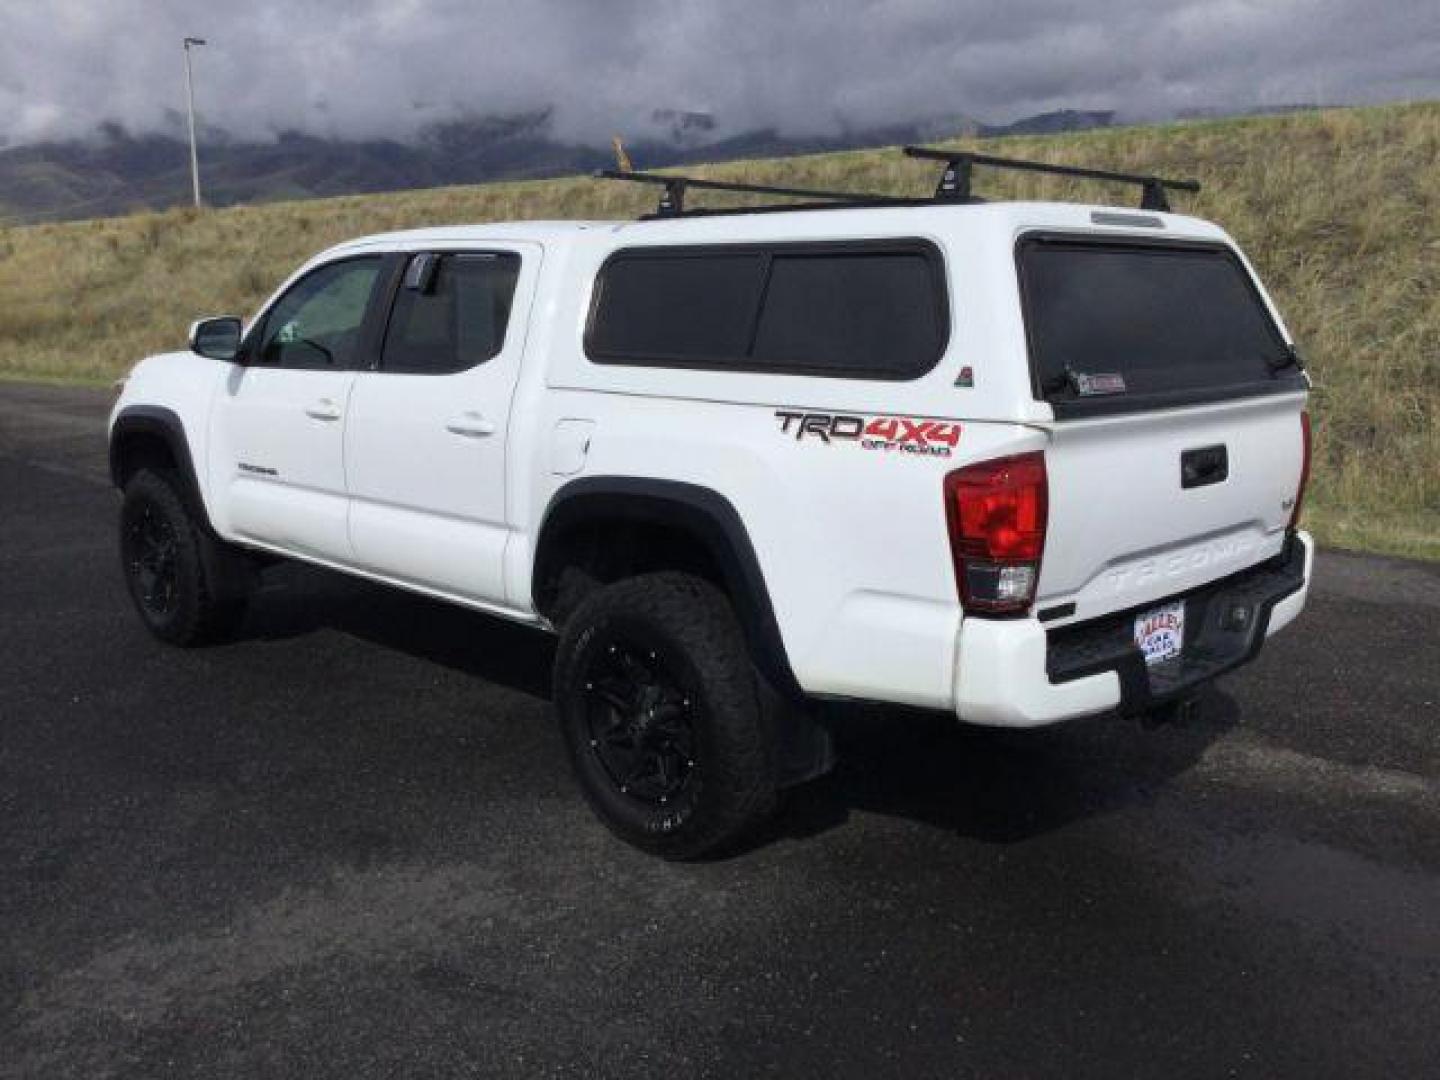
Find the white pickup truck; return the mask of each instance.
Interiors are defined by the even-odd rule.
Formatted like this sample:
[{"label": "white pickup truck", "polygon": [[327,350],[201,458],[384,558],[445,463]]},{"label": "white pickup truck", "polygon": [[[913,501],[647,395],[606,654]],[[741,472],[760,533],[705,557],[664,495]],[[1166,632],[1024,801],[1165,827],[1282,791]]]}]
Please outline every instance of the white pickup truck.
[{"label": "white pickup truck", "polygon": [[754,189],[813,199],[789,209],[685,210],[686,190],[726,185],[633,173],[666,189],[659,213],[638,221],[522,223],[435,228],[353,240],[318,255],[289,278],[251,321],[208,319],[193,326],[189,350],[144,359],[125,381],[109,430],[113,481],[124,493],[119,534],[125,576],[143,622],[159,639],[185,645],[217,639],[238,626],[258,568],[275,556],[305,560],[558,632],[553,698],[579,782],[601,819],[629,842],[669,858],[695,857],[732,842],[773,809],[779,788],[825,770],[832,754],[813,701],[859,699],[946,710],[965,723],[1029,728],[1112,710],[1149,712],[1189,700],[1203,683],[1251,658],[1305,603],[1314,545],[1297,526],[1309,462],[1306,376],[1279,315],[1234,241],[1215,224],[1166,212],[1163,180],[1102,175],[1144,184],[1143,209],[973,199],[968,171],[999,160],[942,151],[947,177],[933,199]]}]

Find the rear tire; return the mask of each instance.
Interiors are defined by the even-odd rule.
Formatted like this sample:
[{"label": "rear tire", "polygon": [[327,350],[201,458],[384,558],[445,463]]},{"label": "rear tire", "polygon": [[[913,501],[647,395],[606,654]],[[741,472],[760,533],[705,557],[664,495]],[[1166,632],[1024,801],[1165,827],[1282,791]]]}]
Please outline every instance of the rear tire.
[{"label": "rear tire", "polygon": [[132,600],[145,626],[156,638],[174,645],[191,646],[219,640],[231,634],[243,617],[255,572],[244,552],[221,541],[189,507],[179,476],[170,471],[145,469],[136,473],[125,486],[120,525],[120,549],[122,568]]},{"label": "rear tire", "polygon": [[779,747],[770,712],[763,708],[757,678],[740,628],[725,596],[709,582],[686,574],[668,572],[642,575],[598,589],[578,606],[565,625],[557,650],[554,689],[557,713],[576,776],[593,810],[616,835],[642,850],[673,860],[697,859],[734,843],[772,813],[777,803]]}]

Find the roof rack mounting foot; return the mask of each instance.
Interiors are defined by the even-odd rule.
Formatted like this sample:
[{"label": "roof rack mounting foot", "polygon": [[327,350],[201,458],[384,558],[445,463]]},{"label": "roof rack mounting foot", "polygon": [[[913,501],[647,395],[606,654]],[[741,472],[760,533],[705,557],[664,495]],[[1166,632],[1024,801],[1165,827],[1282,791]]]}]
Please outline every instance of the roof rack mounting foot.
[{"label": "roof rack mounting foot", "polygon": [[1165,185],[1158,178],[1150,178],[1143,183],[1140,209],[1149,211],[1170,212],[1171,208],[1168,197],[1165,192]]},{"label": "roof rack mounting foot", "polygon": [[656,211],[659,217],[678,216],[684,213],[684,200],[687,184],[685,178],[675,178],[666,183]]},{"label": "roof rack mounting foot", "polygon": [[967,201],[971,199],[972,162],[968,157],[961,157],[947,163],[934,197],[938,201]]}]

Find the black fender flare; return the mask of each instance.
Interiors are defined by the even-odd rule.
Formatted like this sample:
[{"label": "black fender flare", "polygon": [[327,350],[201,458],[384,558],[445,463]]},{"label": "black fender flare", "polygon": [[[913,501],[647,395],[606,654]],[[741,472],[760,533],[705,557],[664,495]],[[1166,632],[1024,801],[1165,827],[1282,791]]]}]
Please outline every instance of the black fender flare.
[{"label": "black fender flare", "polygon": [[624,520],[658,524],[683,531],[700,539],[721,574],[756,664],[777,692],[794,699],[804,696],[790,664],[760,565],[745,525],[731,502],[713,489],[685,482],[624,476],[593,476],[572,480],[556,491],[546,509],[538,532],[532,569],[532,600],[539,606],[538,592],[549,568],[547,548],[573,527],[589,519]]},{"label": "black fender flare", "polygon": [[109,465],[111,480],[115,487],[122,488],[125,469],[123,448],[128,436],[141,435],[158,438],[166,444],[181,476],[186,494],[203,521],[208,524],[208,517],[183,422],[173,410],[160,406],[140,404],[126,406],[119,414],[112,425],[109,441]]}]

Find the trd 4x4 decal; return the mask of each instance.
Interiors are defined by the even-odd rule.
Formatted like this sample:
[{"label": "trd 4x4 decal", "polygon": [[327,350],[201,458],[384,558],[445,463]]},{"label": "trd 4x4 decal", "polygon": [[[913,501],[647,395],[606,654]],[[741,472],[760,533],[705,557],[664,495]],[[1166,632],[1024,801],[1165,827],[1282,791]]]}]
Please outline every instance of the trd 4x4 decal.
[{"label": "trd 4x4 decal", "polygon": [[793,434],[797,442],[812,437],[828,444],[834,441],[858,442],[864,449],[949,457],[960,439],[961,424],[951,422],[900,417],[869,417],[854,415],[776,410],[782,433]]}]

